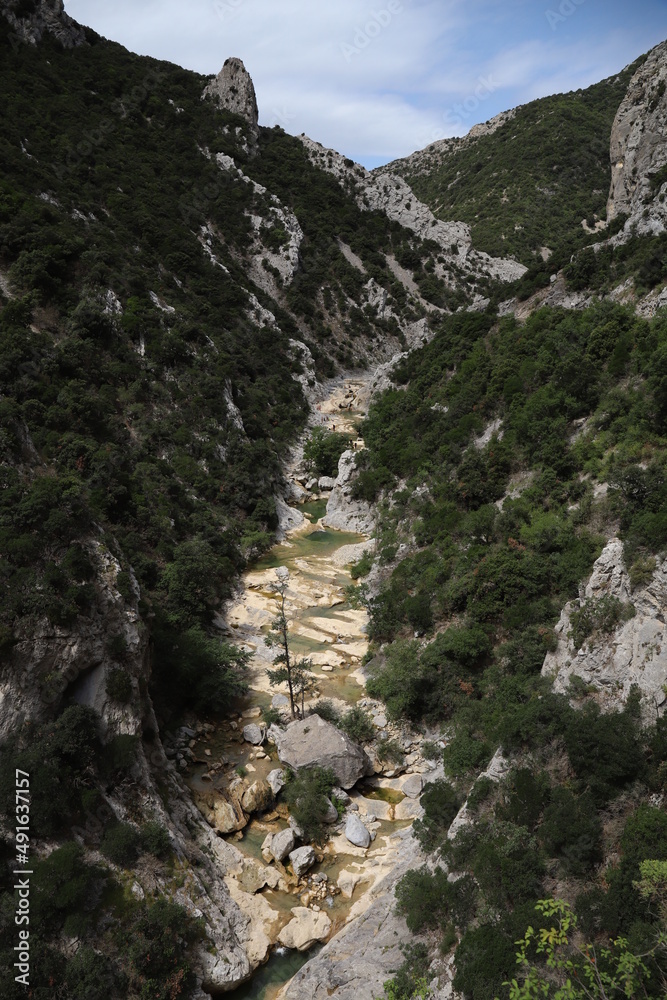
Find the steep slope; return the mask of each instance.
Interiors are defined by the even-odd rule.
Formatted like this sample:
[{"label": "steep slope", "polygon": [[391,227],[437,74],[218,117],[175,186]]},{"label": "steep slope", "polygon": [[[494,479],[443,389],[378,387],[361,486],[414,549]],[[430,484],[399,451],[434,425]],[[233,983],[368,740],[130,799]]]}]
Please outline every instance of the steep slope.
[{"label": "steep slope", "polygon": [[484,126],[478,126],[465,137],[440,141],[384,168],[406,179],[418,197],[428,205],[438,218],[458,218],[469,224],[475,247],[495,256],[513,255],[529,267],[538,255],[546,256],[565,240],[582,231],[582,221],[592,228],[604,218],[609,181],[609,138],[614,117],[638,63],[632,64],[616,76],[583,90],[538,100],[496,117]]}]

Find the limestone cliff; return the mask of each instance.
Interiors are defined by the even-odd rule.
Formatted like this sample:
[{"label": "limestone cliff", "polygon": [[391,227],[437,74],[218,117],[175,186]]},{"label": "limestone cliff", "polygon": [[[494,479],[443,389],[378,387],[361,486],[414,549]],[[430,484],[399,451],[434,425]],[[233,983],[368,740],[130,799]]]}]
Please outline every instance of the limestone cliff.
[{"label": "limestone cliff", "polygon": [[213,98],[223,108],[245,119],[249,125],[248,140],[249,149],[253,152],[256,147],[258,136],[258,108],[255,90],[253,82],[241,59],[234,57],[229,57],[225,62],[220,72],[205,89],[204,96]]},{"label": "limestone cliff", "polygon": [[[624,705],[633,685],[638,685],[642,696],[644,717],[651,721],[664,711],[667,695],[664,688],[667,681],[667,628],[665,624],[665,609],[667,605],[667,560],[658,560],[647,581],[633,590],[623,558],[623,543],[617,538],[611,538],[596,563],[579,601],[569,602],[563,610],[556,631],[558,642],[556,650],[547,654],[542,670],[543,675],[553,678],[555,691],[581,697],[585,692],[594,697],[604,711],[618,710]],[[585,602],[592,610],[603,599],[614,599],[628,609],[611,631],[595,629],[578,645],[573,641],[573,615]]]},{"label": "limestone cliff", "polygon": [[19,0],[0,0],[0,12],[7,20],[14,30],[14,37],[17,42],[36,44],[47,34],[55,38],[66,48],[72,48],[86,43],[85,34],[80,25],[65,13],[63,0],[33,0],[27,3]]},{"label": "limestone cliff", "polygon": [[610,150],[612,177],[607,210],[608,218],[612,219],[622,213],[630,217],[619,240],[627,239],[633,229],[640,234],[656,234],[666,231],[667,211],[664,200],[666,186],[667,146],[665,139],[667,120],[667,42],[663,42],[651,51],[648,57],[632,78],[625,97],[618,110],[612,128]]}]

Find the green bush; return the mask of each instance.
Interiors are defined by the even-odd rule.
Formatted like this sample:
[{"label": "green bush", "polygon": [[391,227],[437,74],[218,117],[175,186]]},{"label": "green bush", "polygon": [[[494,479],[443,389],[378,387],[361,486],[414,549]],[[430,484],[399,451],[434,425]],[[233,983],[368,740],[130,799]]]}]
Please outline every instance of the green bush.
[{"label": "green bush", "polygon": [[426,929],[432,929],[443,926],[449,921],[454,890],[447,877],[447,871],[438,866],[433,872],[426,865],[418,869],[409,870],[398,882],[395,893],[397,911],[405,917],[408,928],[414,933],[419,933]]},{"label": "green bush", "polygon": [[140,832],[140,838],[141,850],[162,859],[166,858],[172,854],[172,843],[167,829],[160,823],[156,821],[149,821],[142,826]]},{"label": "green bush", "polygon": [[137,861],[141,842],[141,835],[132,824],[121,822],[116,822],[105,830],[100,847],[101,853],[115,864],[124,867],[130,867]]},{"label": "green bush", "polygon": [[497,817],[503,821],[534,830],[545,806],[549,799],[550,787],[548,775],[542,773],[534,774],[531,768],[520,768],[512,771],[502,783],[500,797],[495,810]]},{"label": "green bush", "polygon": [[304,838],[307,842],[324,843],[330,835],[330,827],[323,821],[328,808],[327,801],[336,782],[335,774],[330,769],[316,768],[301,769],[287,782],[283,794],[290,807],[290,812],[304,833]]},{"label": "green bush", "polygon": [[314,470],[318,476],[336,477],[338,472],[338,464],[340,456],[350,447],[350,439],[347,435],[332,432],[322,427],[314,427],[304,447],[304,458],[307,468]]},{"label": "green bush", "polygon": [[513,975],[516,961],[515,952],[515,945],[511,937],[500,927],[488,924],[482,925],[466,932],[457,948],[455,962],[456,973],[453,982],[454,989],[468,1000],[483,1000],[504,995],[503,985]]},{"label": "green bush", "polygon": [[354,741],[361,744],[368,743],[374,738],[376,731],[370,714],[359,706],[355,705],[344,714],[340,721],[340,727]]},{"label": "green bush", "polygon": [[107,674],[106,685],[106,694],[113,700],[125,705],[130,702],[132,695],[132,684],[130,674],[122,668],[114,668]]},{"label": "green bush", "polygon": [[413,827],[415,835],[425,850],[432,852],[442,841],[462,804],[462,800],[451,784],[442,778],[426,784],[421,796],[421,803],[425,811],[424,818],[415,820]]},{"label": "green bush", "polygon": [[51,934],[60,929],[68,918],[77,917],[78,928],[81,932],[90,919],[90,914],[97,901],[104,873],[97,867],[85,863],[83,851],[78,845],[71,841],[54,850],[45,858],[36,862],[31,882],[31,920],[42,935]]},{"label": "green bush", "polygon": [[602,826],[593,799],[589,794],[575,795],[566,787],[557,787],[552,791],[550,804],[545,809],[543,821],[540,830],[540,838],[550,856],[558,858],[566,875],[583,876],[602,858],[601,849]]},{"label": "green bush", "polygon": [[603,805],[615,796],[642,772],[644,763],[637,737],[638,722],[635,703],[631,700],[623,712],[602,714],[596,704],[587,704],[581,711],[573,714],[565,730],[565,743],[573,769],[584,786],[589,788],[597,805]]}]

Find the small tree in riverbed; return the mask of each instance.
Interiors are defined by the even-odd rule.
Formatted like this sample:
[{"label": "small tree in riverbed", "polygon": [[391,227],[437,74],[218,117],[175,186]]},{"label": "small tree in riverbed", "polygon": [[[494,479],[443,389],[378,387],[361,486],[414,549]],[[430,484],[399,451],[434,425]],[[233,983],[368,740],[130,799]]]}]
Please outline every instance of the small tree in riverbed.
[{"label": "small tree in riverbed", "polygon": [[[268,646],[279,650],[273,661],[277,668],[267,670],[271,686],[287,683],[289,691],[290,707],[292,718],[296,718],[300,714],[302,718],[304,714],[305,693],[314,685],[314,679],[310,671],[312,664],[310,660],[292,658],[289,646],[288,622],[285,610],[287,584],[283,582],[277,589],[280,599],[280,611],[272,623],[270,632],[265,641]],[[298,706],[299,698],[301,699],[301,711]]]}]

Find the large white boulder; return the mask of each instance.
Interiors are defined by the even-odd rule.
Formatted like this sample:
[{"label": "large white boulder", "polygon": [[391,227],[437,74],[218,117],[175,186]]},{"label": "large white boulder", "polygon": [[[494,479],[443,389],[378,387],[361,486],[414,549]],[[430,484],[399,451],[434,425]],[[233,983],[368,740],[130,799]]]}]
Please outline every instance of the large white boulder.
[{"label": "large white boulder", "polygon": [[283,946],[301,951],[305,951],[318,941],[322,941],[327,938],[331,930],[331,921],[327,914],[321,911],[316,912],[305,907],[296,907],[291,911],[293,916],[289,923],[279,932],[278,940]]},{"label": "large white boulder", "polygon": [[339,785],[343,788],[350,788],[364,775],[373,773],[372,763],[362,748],[335,726],[314,714],[305,719],[294,722],[283,731],[275,729],[273,733],[280,760],[295,770],[317,766],[331,769]]}]

